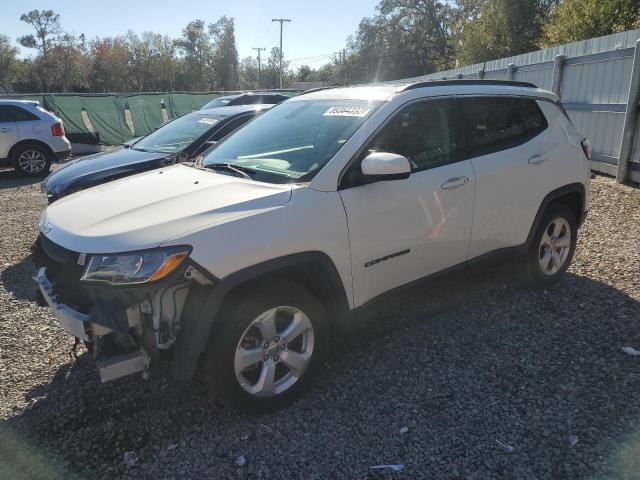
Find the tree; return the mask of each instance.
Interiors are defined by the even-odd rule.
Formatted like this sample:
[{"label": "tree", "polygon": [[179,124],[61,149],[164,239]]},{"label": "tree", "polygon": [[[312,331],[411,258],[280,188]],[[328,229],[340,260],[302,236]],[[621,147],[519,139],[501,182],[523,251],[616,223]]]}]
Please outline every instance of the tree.
[{"label": "tree", "polygon": [[550,0],[495,0],[473,1],[457,1],[461,9],[456,14],[457,24],[454,28],[457,47],[456,59],[458,64],[466,65],[519,54],[535,50],[541,34],[542,22],[549,8]]},{"label": "tree", "polygon": [[[267,60],[266,68],[263,68],[262,73],[262,86],[274,89],[279,87],[280,69],[280,49],[277,47],[273,47]],[[289,61],[282,61],[283,75],[283,84],[291,85],[291,80],[290,75],[285,74],[287,73],[289,66]]]},{"label": "tree", "polygon": [[0,35],[0,90],[9,90],[9,84],[15,77],[18,67],[18,62],[17,57],[18,49],[12,46],[8,37],[4,35]]},{"label": "tree", "polygon": [[177,56],[177,47],[174,41],[167,35],[162,36],[157,33],[154,37],[154,43],[156,54],[153,59],[150,67],[152,77],[156,79],[156,90],[166,90],[173,91],[176,79],[176,74],[179,69],[180,61]]},{"label": "tree", "polygon": [[311,68],[307,65],[303,65],[298,68],[298,69],[296,73],[296,80],[302,82],[309,81],[309,76],[310,76],[312,72]]},{"label": "tree", "polygon": [[71,90],[78,91],[87,87],[88,83],[90,63],[88,61],[86,53],[86,42],[83,34],[77,37],[67,33],[60,36],[55,43],[50,46],[47,56],[42,55],[38,58],[38,62],[41,66],[40,71],[45,72],[44,74],[49,80],[46,84],[65,93]]},{"label": "tree", "polygon": [[544,48],[560,44],[567,43],[610,34],[640,27],[640,6],[638,0],[564,0],[552,8],[547,22],[542,29],[542,37],[539,42],[540,47]]},{"label": "tree", "polygon": [[130,54],[127,41],[123,36],[113,37],[97,38],[91,42],[90,49],[90,55],[93,61],[91,66],[90,81],[93,90],[99,92],[124,92],[132,89],[130,62]]},{"label": "tree", "polygon": [[348,56],[342,68],[348,83],[386,80],[423,75],[449,66],[451,55],[449,44],[449,26],[451,15],[451,9],[446,2],[435,0],[381,0],[377,8],[378,14],[371,18],[363,18],[356,33],[348,39]]},{"label": "tree", "polygon": [[36,30],[36,35],[31,34],[20,37],[18,41],[21,45],[30,48],[36,48],[42,55],[46,56],[51,45],[55,38],[61,31],[59,14],[57,14],[52,10],[33,10],[29,12],[21,15],[20,20],[32,26]]},{"label": "tree", "polygon": [[205,28],[205,22],[201,20],[195,20],[190,22],[183,30],[182,38],[176,40],[176,44],[182,53],[184,61],[184,68],[180,75],[180,79],[184,89],[189,90],[203,91],[208,89],[213,86],[213,71],[211,67],[212,61],[212,48],[210,37]]},{"label": "tree", "polygon": [[237,88],[243,90],[247,90],[261,87],[258,82],[258,65],[257,60],[253,57],[245,57],[240,62],[238,70],[239,78]]},{"label": "tree", "polygon": [[212,66],[215,76],[215,87],[224,90],[232,89],[236,88],[238,81],[238,54],[236,46],[234,26],[234,19],[223,15],[216,23],[209,25],[209,33],[213,41],[213,45],[214,51],[212,61]]}]

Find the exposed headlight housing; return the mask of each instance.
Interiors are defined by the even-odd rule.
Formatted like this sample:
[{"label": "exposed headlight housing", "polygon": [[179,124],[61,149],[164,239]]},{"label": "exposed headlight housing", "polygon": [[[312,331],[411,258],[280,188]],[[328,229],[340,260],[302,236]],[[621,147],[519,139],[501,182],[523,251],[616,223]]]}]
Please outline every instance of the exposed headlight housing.
[{"label": "exposed headlight housing", "polygon": [[82,281],[106,283],[114,285],[120,285],[150,283],[164,278],[177,268],[186,258],[192,250],[190,246],[172,246],[169,247],[115,254],[102,254],[92,255],[87,261],[85,270],[81,278]]}]

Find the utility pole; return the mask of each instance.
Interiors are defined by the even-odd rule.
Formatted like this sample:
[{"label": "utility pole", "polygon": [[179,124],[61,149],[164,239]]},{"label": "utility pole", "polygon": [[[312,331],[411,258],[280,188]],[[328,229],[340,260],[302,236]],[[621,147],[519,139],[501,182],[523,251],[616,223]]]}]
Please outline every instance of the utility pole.
[{"label": "utility pole", "polygon": [[278,19],[272,19],[272,22],[279,22],[280,24],[280,80],[280,89],[284,88],[283,87],[283,44],[282,40],[283,30],[283,23],[293,21],[290,19],[280,18]]},{"label": "utility pole", "polygon": [[252,49],[257,50],[258,54],[257,53],[258,67],[258,89],[262,88],[261,87],[261,51],[266,50],[266,48],[254,47]]}]

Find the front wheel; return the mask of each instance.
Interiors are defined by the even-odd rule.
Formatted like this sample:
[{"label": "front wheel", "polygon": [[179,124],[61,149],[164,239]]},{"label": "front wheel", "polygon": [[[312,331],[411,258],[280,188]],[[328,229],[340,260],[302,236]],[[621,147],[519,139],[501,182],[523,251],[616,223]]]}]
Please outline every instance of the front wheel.
[{"label": "front wheel", "polygon": [[212,332],[212,340],[200,364],[200,376],[213,396],[224,404],[246,412],[264,412],[284,406],[297,398],[317,374],[327,352],[329,341],[329,328],[323,306],[306,288],[286,280],[278,280],[266,286],[245,289],[227,302]]},{"label": "front wheel", "polygon": [[553,284],[561,278],[569,267],[575,250],[577,239],[577,220],[572,210],[563,204],[552,204],[545,213],[535,234],[527,259],[527,271],[529,280],[535,285],[543,287]]}]

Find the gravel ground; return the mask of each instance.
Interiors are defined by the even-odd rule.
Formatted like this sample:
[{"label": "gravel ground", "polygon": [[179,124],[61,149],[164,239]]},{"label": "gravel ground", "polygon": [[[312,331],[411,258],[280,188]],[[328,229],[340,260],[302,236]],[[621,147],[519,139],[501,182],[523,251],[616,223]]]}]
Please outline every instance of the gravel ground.
[{"label": "gravel ground", "polygon": [[[581,235],[573,265],[565,280],[549,291],[530,291],[507,270],[467,279],[443,287],[411,292],[368,314],[369,323],[335,341],[329,362],[309,393],[288,409],[269,415],[243,416],[204,401],[200,386],[157,379],[145,382],[136,377],[101,386],[84,349],[78,361],[70,361],[71,339],[58,328],[49,310],[34,305],[28,249],[36,234],[38,217],[45,204],[37,184],[0,171],[0,478],[299,478],[576,479],[640,479],[640,357],[623,353],[622,346],[640,347],[640,192],[600,176],[593,180],[592,209]],[[380,464],[404,464],[401,472],[369,469]]]}]

